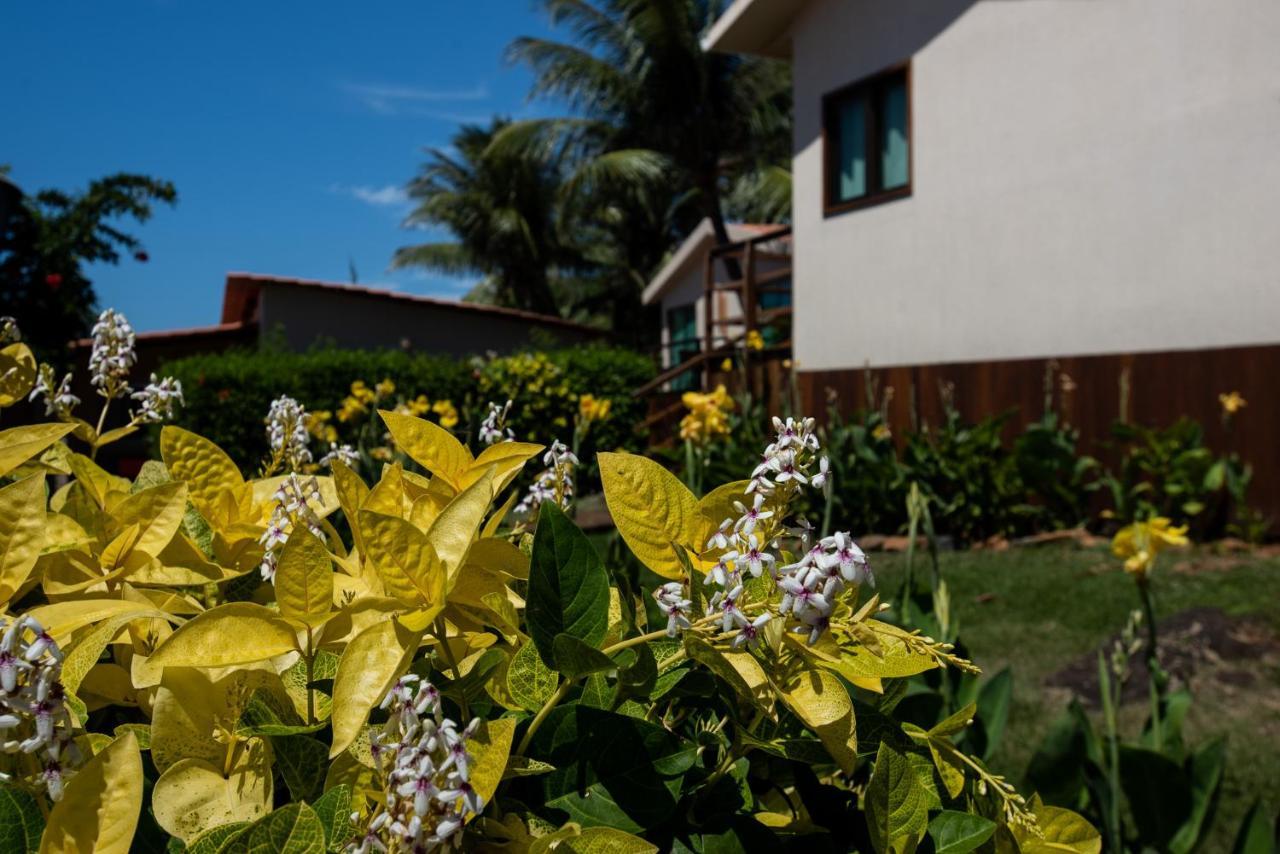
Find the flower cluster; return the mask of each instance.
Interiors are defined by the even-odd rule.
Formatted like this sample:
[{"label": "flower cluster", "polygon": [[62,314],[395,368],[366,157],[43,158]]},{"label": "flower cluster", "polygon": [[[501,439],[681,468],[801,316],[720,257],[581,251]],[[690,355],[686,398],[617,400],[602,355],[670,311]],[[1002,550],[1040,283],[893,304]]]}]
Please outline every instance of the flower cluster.
[{"label": "flower cluster", "polygon": [[[0,616],[0,640],[0,732],[4,735],[1,749],[5,754],[30,756],[36,758],[40,769],[35,785],[46,792],[51,800],[58,801],[62,796],[64,780],[69,770],[78,765],[82,757],[73,740],[73,720],[66,704],[61,678],[62,653],[52,638],[33,617],[24,616],[9,623]],[[10,781],[13,774],[0,772],[0,780]]]},{"label": "flower cluster", "polygon": [[323,503],[318,480],[314,477],[300,477],[294,472],[283,478],[273,496],[274,505],[268,525],[259,542],[266,549],[260,568],[261,577],[265,580],[274,583],[280,547],[286,542],[291,531],[299,524],[305,524],[321,541],[326,539],[320,518],[309,502]]},{"label": "flower cluster", "polygon": [[481,725],[475,718],[462,730],[443,714],[439,692],[433,685],[409,673],[397,681],[381,704],[389,716],[382,729],[371,734],[370,747],[382,782],[385,805],[369,821],[365,834],[350,844],[347,851],[359,854],[389,850],[423,852],[455,850],[460,844],[462,829],[469,814],[480,814],[485,804],[470,784],[472,757],[467,744]]},{"label": "flower cluster", "polygon": [[1125,571],[1143,581],[1154,567],[1158,554],[1167,548],[1178,548],[1188,546],[1189,540],[1186,536],[1187,526],[1174,526],[1167,517],[1155,517],[1145,521],[1136,522],[1118,531],[1112,542],[1112,551],[1115,556],[1124,560]]},{"label": "flower cluster", "polygon": [[509,398],[505,405],[501,406],[493,402],[488,402],[488,411],[478,430],[478,438],[484,445],[488,446],[505,441],[515,441],[514,431],[506,426],[506,420],[513,403]]},{"label": "flower cluster", "polygon": [[515,509],[517,513],[533,515],[544,501],[553,501],[566,510],[571,504],[574,492],[574,472],[579,462],[575,454],[562,442],[555,440],[548,451],[544,454],[543,462],[546,467],[539,475]]},{"label": "flower cluster", "polygon": [[147,386],[140,391],[133,394],[132,398],[139,401],[141,405],[140,409],[134,417],[139,423],[159,423],[173,418],[175,405],[184,405],[182,385],[180,381],[172,377],[166,377],[162,380],[157,380],[157,376],[153,373]]},{"label": "flower cluster", "polygon": [[101,313],[92,330],[92,346],[89,363],[89,369],[92,375],[91,382],[98,390],[99,394],[109,399],[132,391],[126,379],[136,360],[134,330],[123,314],[109,308]]},{"label": "flower cluster", "polygon": [[327,453],[323,455],[319,461],[320,465],[327,468],[332,468],[334,462],[340,462],[348,466],[353,466],[359,461],[359,453],[349,444],[343,443],[341,444],[331,444]]},{"label": "flower cluster", "polygon": [[0,317],[0,345],[6,345],[12,343],[20,342],[22,337],[16,319],[10,316]]},{"label": "flower cluster", "polygon": [[308,424],[310,417],[303,406],[297,401],[287,396],[281,396],[272,401],[265,422],[267,426],[268,437],[273,456],[273,471],[279,463],[285,465],[289,471],[298,471],[313,460],[309,446]]},{"label": "flower cluster", "polygon": [[578,411],[580,424],[589,424],[606,420],[610,414],[613,402],[608,399],[597,399],[593,394],[580,394],[578,400]]},{"label": "flower cluster", "polygon": [[75,407],[80,404],[80,399],[71,392],[72,373],[68,372],[58,383],[52,364],[44,363],[39,366],[37,378],[28,399],[33,402],[39,397],[44,397],[46,415],[55,417],[61,420],[69,420]]},{"label": "flower cluster", "polygon": [[734,404],[723,384],[710,393],[686,392],[682,397],[682,402],[689,412],[681,419],[679,431],[681,439],[689,441],[696,445],[705,445],[718,438],[728,435],[730,431],[728,419],[728,413],[734,409]]},{"label": "flower cluster", "polygon": [[[839,532],[810,544],[811,528],[804,519],[797,519],[792,527],[786,525],[792,503],[807,489],[823,491],[830,480],[829,460],[822,455],[814,419],[774,419],[775,440],[768,445],[746,488],[746,502],[734,501],[735,517],[726,518],[706,543],[705,557],[715,560],[704,576],[703,585],[717,588],[708,600],[705,616],[719,620],[722,632],[738,631],[733,641],[734,647],[754,646],[761,631],[774,616],[792,624],[791,631],[806,636],[811,645],[827,630],[836,602],[844,591],[872,579],[866,556],[847,532]],[[761,578],[766,572],[780,596],[777,602],[764,603],[765,611],[752,620],[744,611],[744,585],[748,578]],[[673,591],[660,589],[656,596],[669,619],[668,632],[687,627],[675,612],[686,607]],[[802,549],[798,561],[781,566],[776,552],[781,537],[788,534],[798,538]]]}]

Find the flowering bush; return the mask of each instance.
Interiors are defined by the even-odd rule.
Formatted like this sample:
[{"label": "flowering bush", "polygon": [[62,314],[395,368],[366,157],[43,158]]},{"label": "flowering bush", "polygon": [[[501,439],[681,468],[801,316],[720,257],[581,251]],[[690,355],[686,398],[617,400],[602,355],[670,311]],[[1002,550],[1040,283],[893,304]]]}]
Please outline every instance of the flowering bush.
[{"label": "flowering bush", "polygon": [[[120,852],[137,849],[329,851],[773,850],[799,839],[838,850],[1055,850],[1098,852],[1098,833],[1073,812],[1023,797],[964,746],[977,706],[963,701],[936,720],[907,722],[897,703],[925,675],[977,672],[951,645],[888,621],[865,556],[846,532],[816,530],[797,508],[824,499],[831,473],[812,420],[780,420],[759,464],[743,460],[743,478],[697,496],[653,460],[619,452],[598,455],[606,500],[625,544],[645,569],[640,593],[619,581],[569,516],[577,457],[570,448],[511,441],[506,421],[519,407],[489,406],[484,442],[472,449],[435,421],[385,408],[376,413],[397,450],[428,474],[391,462],[370,483],[337,458],[327,474],[312,474],[304,409],[281,395],[263,426],[272,451],[258,478],[247,478],[216,443],[172,424],[159,431],[160,458],[126,481],[57,444],[75,425],[37,424],[0,431],[0,552],[0,597],[9,615],[0,638],[0,726],[6,733],[2,811],[28,850]],[[526,498],[527,517],[512,523],[519,472],[538,456],[549,473]],[[47,462],[62,453],[74,474],[49,494]]]}]

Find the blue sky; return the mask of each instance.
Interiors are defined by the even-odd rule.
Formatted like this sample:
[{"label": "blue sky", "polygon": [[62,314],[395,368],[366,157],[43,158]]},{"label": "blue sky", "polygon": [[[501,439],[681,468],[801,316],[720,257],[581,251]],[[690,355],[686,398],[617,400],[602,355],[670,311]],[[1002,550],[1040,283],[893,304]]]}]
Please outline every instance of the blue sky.
[{"label": "blue sky", "polygon": [[388,259],[398,245],[442,236],[399,228],[407,208],[401,189],[423,161],[422,147],[445,146],[459,122],[486,122],[494,112],[518,116],[554,113],[555,104],[528,104],[529,73],[503,61],[504,48],[515,35],[550,33],[545,16],[528,0],[421,0],[406,2],[124,0],[0,3],[5,49],[0,52],[0,162],[12,165],[11,178],[28,191],[46,187],[81,189],[90,179],[118,171],[137,171],[172,180],[181,196],[175,208],[161,208],[146,226],[129,228],[142,239],[150,262],[123,261],[118,267],[99,265],[90,270],[103,305],[117,306],[140,331],[209,324],[219,320],[224,274],[231,270],[344,281],[353,261],[361,283],[441,296],[461,296],[470,282],[410,272],[387,272]]}]

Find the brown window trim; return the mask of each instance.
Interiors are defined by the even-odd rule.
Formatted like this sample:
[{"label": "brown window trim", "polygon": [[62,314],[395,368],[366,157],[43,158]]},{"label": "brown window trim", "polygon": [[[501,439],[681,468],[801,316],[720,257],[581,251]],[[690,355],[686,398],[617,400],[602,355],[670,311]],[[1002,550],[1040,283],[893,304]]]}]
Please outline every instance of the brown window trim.
[{"label": "brown window trim", "polygon": [[[821,133],[822,157],[822,193],[824,218],[912,196],[914,177],[914,152],[912,77],[911,61],[907,60],[888,67],[823,95]],[[899,72],[904,72],[906,92],[907,180],[905,185],[887,190],[869,190],[864,196],[841,202],[832,202],[832,180],[834,151],[829,143],[829,130],[832,126],[834,104],[842,100],[856,90],[869,88],[883,78]],[[868,139],[874,139],[877,135],[875,110],[868,110]],[[868,152],[868,186],[871,182],[872,169],[878,174],[879,160]]]}]

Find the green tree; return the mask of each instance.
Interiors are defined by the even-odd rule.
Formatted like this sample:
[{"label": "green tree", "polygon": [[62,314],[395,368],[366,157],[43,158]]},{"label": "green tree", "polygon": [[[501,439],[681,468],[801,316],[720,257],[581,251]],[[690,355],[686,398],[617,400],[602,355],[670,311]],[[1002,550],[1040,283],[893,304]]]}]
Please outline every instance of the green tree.
[{"label": "green tree", "polygon": [[452,149],[429,149],[428,160],[407,191],[417,204],[404,223],[412,227],[445,227],[456,239],[402,247],[392,259],[393,268],[418,267],[449,274],[472,273],[486,277],[478,289],[498,303],[552,315],[561,314],[552,285],[562,266],[573,262],[573,256],[559,239],[556,220],[558,195],[561,179],[554,162],[533,156],[529,152],[492,149],[492,138],[510,123],[496,118],[489,127],[463,126],[452,138]]},{"label": "green tree", "polygon": [[154,202],[174,204],[178,196],[172,183],[141,175],[121,173],[93,181],[84,192],[75,194],[49,189],[28,197],[0,173],[0,314],[17,317],[25,338],[42,357],[60,363],[64,358],[66,341],[89,334],[97,312],[97,298],[83,266],[96,262],[117,264],[126,252],[140,262],[148,259],[138,239],[119,228],[120,220],[130,218],[141,224],[151,218]]},{"label": "green tree", "polygon": [[555,25],[566,27],[573,38],[567,42],[528,37],[518,38],[509,48],[509,57],[530,67],[536,77],[532,95],[560,98],[576,113],[573,117],[531,120],[513,124],[499,136],[498,147],[529,147],[570,153],[577,166],[566,182],[566,191],[636,182],[664,181],[678,200],[684,196],[702,216],[710,218],[719,242],[729,242],[725,218],[725,194],[737,177],[790,162],[790,71],[783,63],[704,51],[701,40],[726,5],[722,0],[541,0]]}]

